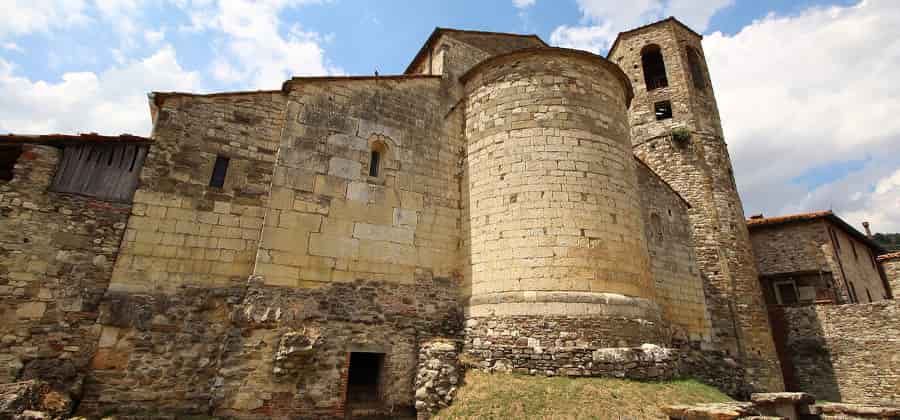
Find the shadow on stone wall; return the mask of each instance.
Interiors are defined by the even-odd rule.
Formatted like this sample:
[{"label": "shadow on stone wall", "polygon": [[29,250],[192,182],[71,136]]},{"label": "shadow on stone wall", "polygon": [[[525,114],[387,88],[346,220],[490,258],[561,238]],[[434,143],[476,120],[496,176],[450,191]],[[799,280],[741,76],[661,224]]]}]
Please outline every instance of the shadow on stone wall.
[{"label": "shadow on stone wall", "polygon": [[831,354],[821,320],[815,306],[799,306],[795,307],[770,307],[770,316],[777,347],[783,346],[784,350],[779,352],[784,371],[787,391],[800,391],[812,394],[817,400],[836,401],[842,400]]}]

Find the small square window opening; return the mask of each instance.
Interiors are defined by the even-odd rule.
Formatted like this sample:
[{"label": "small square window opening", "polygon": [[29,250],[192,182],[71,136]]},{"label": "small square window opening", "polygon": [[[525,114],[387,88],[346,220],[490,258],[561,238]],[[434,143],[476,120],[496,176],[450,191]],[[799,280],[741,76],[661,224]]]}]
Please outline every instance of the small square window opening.
[{"label": "small square window opening", "polygon": [[654,104],[654,112],[656,120],[660,120],[671,119],[673,116],[672,109],[670,101],[662,101]]}]

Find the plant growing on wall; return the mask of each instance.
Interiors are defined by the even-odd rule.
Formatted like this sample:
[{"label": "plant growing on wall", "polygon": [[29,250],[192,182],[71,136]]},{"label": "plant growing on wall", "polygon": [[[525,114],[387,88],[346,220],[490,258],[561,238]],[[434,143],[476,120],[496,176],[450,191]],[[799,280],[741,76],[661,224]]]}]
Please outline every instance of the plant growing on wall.
[{"label": "plant growing on wall", "polygon": [[691,133],[687,128],[681,127],[677,127],[672,129],[671,134],[672,138],[676,141],[680,143],[684,143],[688,142],[691,138]]}]

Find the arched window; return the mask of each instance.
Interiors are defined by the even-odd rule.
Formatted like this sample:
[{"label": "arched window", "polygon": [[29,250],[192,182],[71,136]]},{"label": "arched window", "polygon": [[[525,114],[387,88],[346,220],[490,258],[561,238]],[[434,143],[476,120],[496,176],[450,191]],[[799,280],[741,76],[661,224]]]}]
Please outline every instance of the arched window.
[{"label": "arched window", "polygon": [[703,70],[702,60],[697,50],[687,45],[686,50],[689,67],[694,86],[698,89],[703,89],[706,87],[704,71]]},{"label": "arched window", "polygon": [[669,86],[668,84],[665,65],[660,47],[654,43],[643,48],[641,52],[643,70],[645,83],[648,91]]}]

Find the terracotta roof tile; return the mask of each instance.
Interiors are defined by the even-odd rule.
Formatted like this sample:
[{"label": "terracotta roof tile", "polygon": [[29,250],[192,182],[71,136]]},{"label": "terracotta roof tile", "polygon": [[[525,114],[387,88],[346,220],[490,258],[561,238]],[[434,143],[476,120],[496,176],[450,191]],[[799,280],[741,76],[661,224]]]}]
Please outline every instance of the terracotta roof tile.
[{"label": "terracotta roof tile", "polygon": [[752,217],[746,221],[749,231],[786,224],[823,219],[827,220],[840,228],[848,234],[854,237],[868,246],[873,249],[876,255],[885,252],[884,248],[879,244],[853,227],[829,210],[821,211],[766,218],[758,217]]},{"label": "terracotta roof tile", "polygon": [[881,255],[876,258],[879,262],[891,260],[900,259],[900,251],[896,252],[894,252]]},{"label": "terracotta roof tile", "polygon": [[758,218],[752,217],[747,220],[748,227],[768,226],[796,222],[814,220],[834,215],[832,211],[816,211],[818,212],[813,212],[789,215],[764,218]]}]

